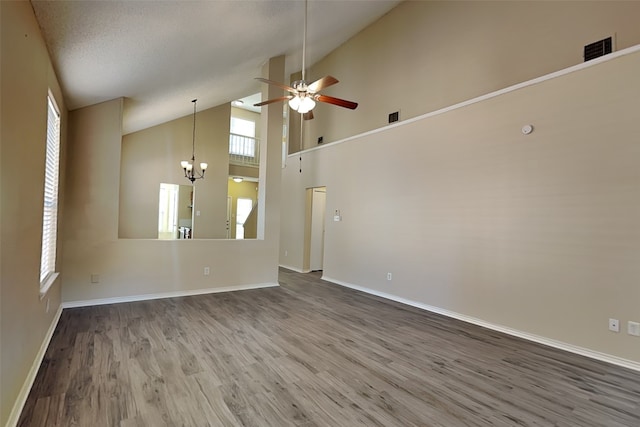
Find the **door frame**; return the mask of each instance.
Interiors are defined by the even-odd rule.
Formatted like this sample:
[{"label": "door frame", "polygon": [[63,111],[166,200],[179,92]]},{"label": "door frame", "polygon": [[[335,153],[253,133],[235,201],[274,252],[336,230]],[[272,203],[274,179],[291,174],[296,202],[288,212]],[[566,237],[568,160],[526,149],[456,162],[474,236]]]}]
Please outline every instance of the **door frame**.
[{"label": "door frame", "polygon": [[[315,270],[322,270],[324,267],[324,243],[326,224],[326,200],[327,186],[315,186],[306,189],[305,206],[305,224],[304,241],[303,264],[303,272],[309,272]],[[324,203],[321,218],[314,218],[313,193],[320,190],[325,194]],[[321,265],[319,269],[317,265],[311,265],[312,251],[312,247],[314,243],[320,245],[321,257]],[[322,222],[322,232],[320,236],[315,236],[311,229],[314,223],[314,219]],[[321,242],[317,242],[318,238],[320,238]]]}]

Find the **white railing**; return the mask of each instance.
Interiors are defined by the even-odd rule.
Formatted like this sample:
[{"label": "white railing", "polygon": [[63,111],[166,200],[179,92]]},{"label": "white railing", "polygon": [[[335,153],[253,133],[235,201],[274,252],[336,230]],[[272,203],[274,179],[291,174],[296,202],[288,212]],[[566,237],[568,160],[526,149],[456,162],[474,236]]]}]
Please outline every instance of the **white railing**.
[{"label": "white railing", "polygon": [[229,141],[229,160],[231,164],[257,167],[259,164],[259,139],[254,138],[231,133]]}]

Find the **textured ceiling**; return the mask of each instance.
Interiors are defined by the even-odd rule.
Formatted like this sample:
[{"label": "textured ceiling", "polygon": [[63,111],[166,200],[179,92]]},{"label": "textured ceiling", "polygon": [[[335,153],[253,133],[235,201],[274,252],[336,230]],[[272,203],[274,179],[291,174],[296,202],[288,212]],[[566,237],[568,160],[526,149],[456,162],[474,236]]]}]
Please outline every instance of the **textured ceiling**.
[{"label": "textured ceiling", "polygon": [[[32,0],[32,4],[46,42],[68,106],[71,110],[120,97],[125,97],[123,132],[128,133],[190,114],[193,99],[198,98],[198,109],[202,110],[259,92],[261,86],[252,78],[260,76],[261,67],[269,58],[285,54],[287,75],[301,69],[304,10],[304,2],[300,0],[125,1],[42,1]],[[313,64],[394,7],[401,0],[308,0],[307,65]]]}]

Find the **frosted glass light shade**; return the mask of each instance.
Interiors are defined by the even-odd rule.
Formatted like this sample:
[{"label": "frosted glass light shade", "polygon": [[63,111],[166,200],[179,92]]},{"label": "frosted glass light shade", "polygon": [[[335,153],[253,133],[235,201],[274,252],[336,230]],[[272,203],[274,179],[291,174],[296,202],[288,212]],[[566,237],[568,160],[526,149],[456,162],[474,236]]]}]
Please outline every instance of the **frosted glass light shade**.
[{"label": "frosted glass light shade", "polygon": [[289,100],[289,105],[292,109],[297,111],[299,106],[300,106],[300,98],[297,96],[296,96]]},{"label": "frosted glass light shade", "polygon": [[297,96],[289,100],[289,106],[298,112],[303,114],[308,112],[314,108],[316,103],[311,97],[306,96],[304,97]]}]

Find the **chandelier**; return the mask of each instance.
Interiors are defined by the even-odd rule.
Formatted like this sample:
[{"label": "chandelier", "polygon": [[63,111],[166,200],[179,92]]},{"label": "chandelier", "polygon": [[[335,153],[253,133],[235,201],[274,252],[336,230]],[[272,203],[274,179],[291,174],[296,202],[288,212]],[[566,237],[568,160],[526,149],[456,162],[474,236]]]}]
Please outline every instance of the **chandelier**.
[{"label": "chandelier", "polygon": [[185,160],[181,161],[181,166],[184,170],[185,176],[188,180],[189,179],[193,184],[196,179],[204,179],[204,175],[207,168],[208,164],[203,162],[199,164],[200,170],[196,167],[195,156],[195,141],[196,119],[196,107],[197,99],[192,100],[194,106],[193,115],[193,125],[192,148],[192,156],[191,161]]}]

